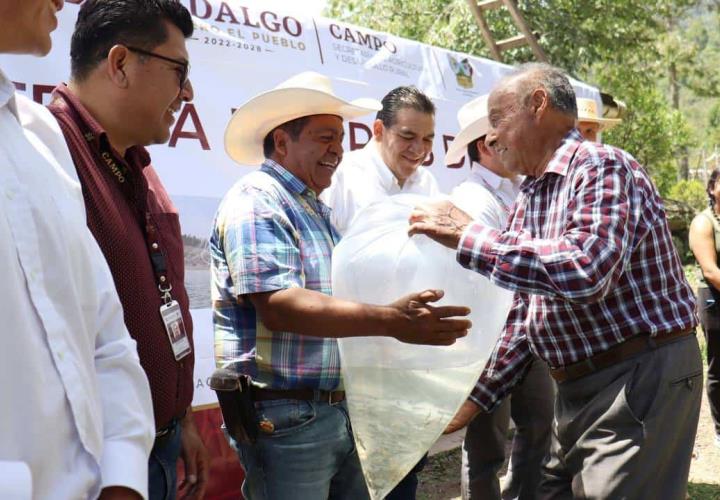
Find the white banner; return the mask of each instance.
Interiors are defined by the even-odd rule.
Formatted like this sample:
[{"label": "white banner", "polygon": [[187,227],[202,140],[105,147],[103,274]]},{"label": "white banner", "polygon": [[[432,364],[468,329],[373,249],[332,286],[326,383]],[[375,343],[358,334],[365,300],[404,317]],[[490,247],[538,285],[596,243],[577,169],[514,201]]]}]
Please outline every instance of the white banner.
[{"label": "white banner", "polygon": [[[331,76],[337,94],[345,98],[372,97],[380,99],[392,88],[402,85],[416,85],[433,99],[437,107],[435,140],[432,155],[426,163],[444,191],[448,191],[468,175],[468,161],[447,168],[443,163],[444,154],[457,129],[456,113],[470,99],[488,92],[494,83],[511,69],[507,65],[443,49],[325,18],[283,11],[272,7],[273,2],[257,0],[228,1],[208,0],[181,0],[194,16],[196,29],[192,39],[187,42],[192,68],[190,74],[195,93],[194,102],[185,104],[177,117],[169,144],[150,148],[154,165],[180,212],[185,243],[186,279],[195,326],[196,366],[195,406],[217,402],[205,383],[214,369],[207,244],[216,207],[223,195],[237,179],[256,168],[238,166],[225,155],[223,144],[224,129],[233,109],[258,93],[270,89],[300,71],[312,70]],[[40,103],[48,103],[50,93],[56,84],[69,78],[70,39],[81,0],[67,1],[59,16],[59,27],[53,35],[53,50],[46,59],[0,55],[0,66],[16,84],[17,89]],[[369,141],[372,116],[346,123],[345,151],[357,149]],[[578,96],[600,100],[598,89],[573,81]]]}]

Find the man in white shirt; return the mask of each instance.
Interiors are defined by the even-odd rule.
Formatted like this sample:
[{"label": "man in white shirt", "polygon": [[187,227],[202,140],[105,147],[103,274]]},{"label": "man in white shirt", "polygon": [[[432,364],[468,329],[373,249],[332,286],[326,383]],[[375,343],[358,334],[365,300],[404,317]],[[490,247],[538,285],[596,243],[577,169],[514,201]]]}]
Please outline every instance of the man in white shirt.
[{"label": "man in white shirt", "polygon": [[[354,219],[364,208],[389,196],[397,194],[417,194],[432,196],[440,194],[437,182],[431,173],[421,166],[432,149],[435,125],[435,107],[430,98],[413,86],[401,86],[390,91],[381,101],[382,108],[377,114],[373,126],[373,138],[361,149],[345,154],[332,180],[331,186],[322,193],[320,199],[332,209],[331,220],[340,235],[344,235],[350,227]],[[390,500],[414,500],[418,482],[417,475],[423,468],[427,460],[426,455],[386,498]]]},{"label": "man in white shirt", "polygon": [[[541,466],[549,450],[553,412],[554,389],[546,365],[535,359],[522,381],[505,401],[492,413],[480,413],[468,424],[462,453],[462,493],[464,499],[530,499],[535,498],[541,475]],[[504,229],[523,179],[505,168],[494,151],[485,145],[485,136],[489,128],[487,108],[487,96],[482,96],[464,105],[457,114],[461,130],[448,148],[445,160],[446,164],[458,163],[466,153],[471,162],[470,177],[454,189],[451,198],[456,205],[475,219],[493,228]],[[512,454],[502,490],[497,475],[505,460],[505,444],[510,417],[516,425]],[[473,411],[476,407],[475,403],[467,403]]]},{"label": "man in white shirt", "polygon": [[[85,223],[84,203],[75,170],[57,122],[46,109],[15,93],[12,81],[0,69],[0,315],[4,324],[0,364],[0,400],[4,403],[0,427],[0,498],[75,498],[138,499],[147,497],[147,461],[155,433],[148,383],[138,359],[135,344],[124,327],[122,311],[107,265]],[[62,8],[63,0],[0,1],[0,53],[46,55],[51,47],[50,33],[57,25],[56,12]],[[20,476],[14,475],[19,470],[31,473]]]},{"label": "man in white shirt", "polygon": [[333,178],[331,186],[322,194],[321,199],[332,208],[331,220],[341,235],[346,233],[355,216],[364,208],[391,195],[405,193],[434,196],[440,193],[437,182],[431,173],[421,166],[432,149],[435,124],[435,106],[429,98],[415,87],[402,86],[392,90],[381,100],[383,108],[379,111],[373,124],[373,138],[361,149],[345,154]]}]

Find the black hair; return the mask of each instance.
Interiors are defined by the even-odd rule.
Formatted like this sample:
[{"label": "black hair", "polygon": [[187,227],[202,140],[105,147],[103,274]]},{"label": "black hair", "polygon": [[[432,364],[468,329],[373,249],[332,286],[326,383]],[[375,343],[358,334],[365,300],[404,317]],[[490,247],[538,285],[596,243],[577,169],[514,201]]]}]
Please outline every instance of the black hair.
[{"label": "black hair", "polygon": [[401,86],[392,90],[384,96],[381,102],[382,106],[381,110],[377,112],[376,119],[380,119],[385,127],[390,127],[395,123],[397,114],[401,109],[410,108],[420,112],[434,116],[436,108],[430,98],[414,86]]},{"label": "black hair", "polygon": [[478,141],[484,141],[485,137],[486,136],[482,136],[477,138],[470,142],[467,146],[467,155],[469,159],[473,162],[480,163],[479,153],[477,145]]},{"label": "black hair", "polygon": [[716,201],[714,196],[712,193],[715,187],[717,181],[720,176],[720,168],[715,168],[711,173],[707,183],[706,190],[708,197],[710,208],[713,209]]},{"label": "black hair", "polygon": [[142,49],[149,50],[165,42],[168,36],[164,20],[174,25],[183,33],[185,38],[191,37],[193,32],[193,22],[189,11],[177,0],[86,0],[80,8],[71,42],[71,70],[72,78],[77,81],[83,81],[99,63],[106,58],[111,48],[117,44],[131,45]]},{"label": "black hair", "polygon": [[285,131],[290,136],[293,141],[296,141],[300,136],[305,127],[310,120],[310,116],[304,116],[282,124],[270,131],[265,137],[263,141],[263,150],[265,158],[269,158],[274,153],[275,149],[273,134],[275,130],[279,129]]}]

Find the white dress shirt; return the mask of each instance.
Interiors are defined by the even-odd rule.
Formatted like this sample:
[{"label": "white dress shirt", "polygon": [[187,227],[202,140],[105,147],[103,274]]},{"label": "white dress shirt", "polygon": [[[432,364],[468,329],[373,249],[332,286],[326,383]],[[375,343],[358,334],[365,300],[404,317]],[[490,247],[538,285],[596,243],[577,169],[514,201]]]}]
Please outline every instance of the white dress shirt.
[{"label": "white dress shirt", "polygon": [[[33,499],[65,499],[96,498],[105,486],[126,486],[147,497],[149,453],[154,439],[154,423],[148,382],[139,362],[135,344],[124,326],[121,306],[107,264],[86,225],[83,197],[65,141],[53,116],[44,108],[14,93],[14,86],[0,70],[0,317],[3,323],[0,350],[0,396],[3,406],[0,422],[0,461],[26,463],[32,475]],[[0,498],[5,498],[1,483]]]},{"label": "white dress shirt", "polygon": [[498,175],[476,162],[472,163],[470,175],[466,180],[454,188],[451,194],[451,201],[475,220],[485,225],[498,229],[505,229],[511,209],[518,194],[523,178],[522,176],[515,176],[509,179]]},{"label": "white dress shirt", "polygon": [[421,166],[407,179],[401,187],[397,179],[381,157],[377,141],[373,139],[361,149],[345,154],[342,161],[332,179],[332,185],[321,194],[320,199],[332,209],[331,220],[341,235],[346,232],[358,212],[373,203],[395,194],[417,194],[436,197],[440,192],[436,179],[426,168]]}]

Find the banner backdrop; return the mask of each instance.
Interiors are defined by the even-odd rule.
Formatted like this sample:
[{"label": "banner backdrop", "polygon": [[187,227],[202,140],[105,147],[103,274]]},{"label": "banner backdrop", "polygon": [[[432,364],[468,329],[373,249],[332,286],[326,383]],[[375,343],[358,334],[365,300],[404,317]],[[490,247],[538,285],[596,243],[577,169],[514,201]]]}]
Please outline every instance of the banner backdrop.
[{"label": "banner backdrop", "polygon": [[[150,147],[153,163],[180,212],[185,245],[186,283],[189,292],[195,328],[196,365],[194,406],[198,410],[215,407],[216,398],[206,383],[214,368],[207,243],[214,214],[220,199],[233,183],[257,167],[236,165],[225,154],[223,144],[224,128],[234,109],[256,94],[269,89],[298,72],[312,70],[331,76],[337,94],[344,98],[372,97],[380,99],[395,86],[414,84],[429,95],[437,106],[435,139],[432,152],[425,164],[446,192],[466,178],[469,170],[468,160],[446,167],[443,163],[444,154],[457,129],[456,115],[459,108],[472,98],[488,93],[494,83],[512,69],[506,65],[325,18],[284,11],[271,1],[245,0],[224,2],[216,0],[181,0],[194,17],[195,33],[187,43],[192,66],[190,76],[195,94],[194,101],[184,104],[177,117],[169,144]],[[53,35],[53,50],[47,58],[0,56],[0,66],[16,84],[17,89],[37,101],[46,104],[55,85],[69,78],[69,50],[72,31],[81,0],[66,0],[64,10],[59,13],[59,27]],[[345,151],[361,148],[369,139],[373,116],[346,123]],[[598,89],[573,81],[578,96],[592,98],[601,104]],[[213,408],[212,423],[205,423],[206,432],[211,432],[220,420]],[[222,448],[224,441],[215,436],[208,438]],[[222,494],[222,488],[211,489],[211,498]],[[216,452],[228,458],[227,449]],[[218,455],[213,467],[220,467]]]}]

